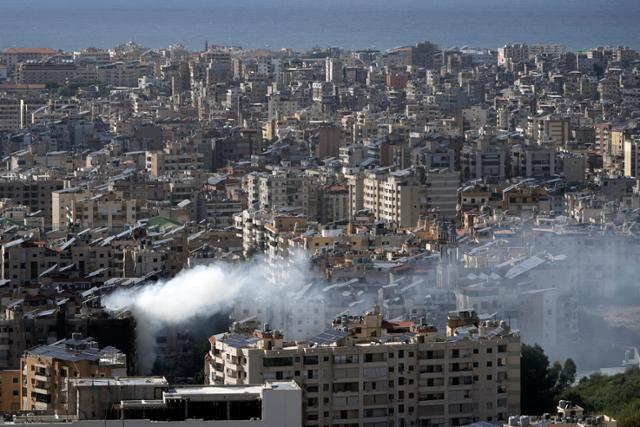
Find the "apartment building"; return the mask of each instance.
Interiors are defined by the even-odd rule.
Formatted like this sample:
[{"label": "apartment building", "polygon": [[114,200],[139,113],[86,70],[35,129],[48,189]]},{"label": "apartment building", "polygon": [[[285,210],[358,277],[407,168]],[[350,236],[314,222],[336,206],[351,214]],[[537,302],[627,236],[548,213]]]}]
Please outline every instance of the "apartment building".
[{"label": "apartment building", "polygon": [[466,144],[462,149],[460,159],[463,181],[492,177],[503,179],[507,176],[507,165],[509,164],[508,151],[502,146],[493,144],[489,144],[485,141],[478,141],[477,144]]},{"label": "apartment building", "polygon": [[188,151],[179,144],[167,144],[162,151],[146,151],[146,170],[150,172],[153,177],[161,176],[172,173],[180,173],[186,170],[199,170],[203,168],[203,154],[201,153]]},{"label": "apartment building", "polygon": [[17,131],[33,124],[33,113],[45,105],[48,101],[42,98],[30,97],[22,98],[18,96],[13,97],[9,96],[0,96],[0,132],[5,131],[11,132]]},{"label": "apartment building", "polygon": [[56,50],[48,48],[20,48],[17,47],[13,48],[6,48],[2,53],[1,57],[3,64],[4,62],[11,71],[17,64],[28,61],[38,61],[56,56],[59,54]]},{"label": "apartment building", "polygon": [[17,370],[0,370],[0,412],[8,412],[20,410],[20,371],[16,369]]},{"label": "apartment building", "polygon": [[[405,170],[390,172],[384,168],[365,172],[362,182],[362,209],[368,209],[373,213],[376,219],[396,224],[402,227],[410,227],[416,225],[420,216],[426,210],[426,198],[427,188],[415,171]],[[352,192],[352,198],[361,193],[357,190]],[[360,181],[352,181],[358,183]]]},{"label": "apartment building", "polygon": [[349,219],[349,191],[346,185],[330,185],[321,189],[319,196],[319,203],[318,216],[321,223],[326,224],[342,221]]},{"label": "apartment building", "polygon": [[78,67],[72,63],[62,63],[52,62],[36,63],[27,62],[18,64],[16,71],[16,81],[20,84],[38,84],[55,83],[63,85],[76,79],[78,72]]},{"label": "apartment building", "polygon": [[528,145],[517,144],[512,148],[511,159],[511,175],[517,177],[535,177],[540,178],[552,176],[556,174],[556,152],[554,148],[548,146]]},{"label": "apartment building", "polygon": [[426,199],[426,210],[437,210],[443,218],[451,219],[455,219],[457,214],[458,190],[460,183],[460,172],[448,169],[433,169],[427,172],[426,179],[427,192]]},{"label": "apartment building", "polygon": [[126,199],[117,193],[110,191],[109,192],[93,195],[89,197],[72,201],[72,203],[66,207],[68,221],[72,224],[76,224],[86,228],[105,227],[116,230],[120,230],[125,226],[134,224],[141,216],[146,217],[146,210],[144,205],[144,201],[135,199]]},{"label": "apartment building", "polygon": [[25,126],[24,108],[25,110],[24,100],[2,96],[0,99],[0,132],[10,132],[18,130]]},{"label": "apartment building", "polygon": [[624,176],[631,177],[638,177],[638,167],[640,163],[640,153],[638,149],[638,145],[640,144],[640,140],[624,140]]},{"label": "apartment building", "polygon": [[[74,236],[58,246],[48,245],[43,241],[31,240],[27,237],[17,239],[3,244],[0,249],[3,261],[0,270],[2,279],[7,281],[11,287],[25,286],[36,283],[43,285],[50,284],[53,279],[49,276],[54,276],[65,270],[67,279],[72,281],[80,279],[83,283],[88,285],[94,280],[100,280],[107,276],[107,272],[118,262],[109,245],[92,245]],[[117,274],[118,269],[114,269],[112,273]]]},{"label": "apartment building", "polygon": [[528,46],[528,53],[530,57],[534,57],[540,55],[550,56],[555,57],[559,57],[563,55],[567,52],[567,47],[563,44],[534,44]]},{"label": "apartment building", "polygon": [[118,87],[137,87],[139,79],[145,76],[151,76],[155,73],[152,65],[135,62],[128,63],[122,62],[116,62],[109,64],[98,66],[96,70],[98,80],[106,85]]},{"label": "apartment building", "polygon": [[243,181],[243,188],[247,193],[249,209],[275,211],[285,208],[300,208],[306,215],[315,217],[318,212],[318,186],[314,178],[298,171],[288,170],[279,168],[267,173],[252,172],[246,175]]},{"label": "apartment building", "polygon": [[60,180],[39,179],[23,180],[7,178],[0,180],[0,198],[6,198],[14,200],[16,202],[29,207],[32,212],[42,211],[46,228],[50,228],[52,221],[52,193],[63,188],[63,182]]},{"label": "apartment building", "polygon": [[557,146],[565,146],[571,137],[571,127],[569,118],[552,115],[541,115],[529,117],[527,133],[530,138],[536,141],[543,142],[549,142]]},{"label": "apartment building", "polygon": [[72,207],[75,202],[92,196],[92,192],[88,188],[72,187],[62,189],[52,192],[51,197],[51,222],[53,230],[58,230],[65,229],[72,221]]},{"label": "apartment building", "polygon": [[70,379],[75,378],[92,378],[126,376],[126,355],[113,347],[105,347],[100,349],[98,343],[90,337],[84,337],[78,333],[74,333],[71,338],[58,341],[52,344],[39,346],[26,351],[21,360],[20,374],[21,394],[21,410],[56,411],[63,414],[69,411],[65,392],[68,388]]},{"label": "apartment building", "polygon": [[343,63],[340,59],[327,57],[325,60],[325,81],[338,84],[344,80]]},{"label": "apartment building", "polygon": [[498,49],[498,66],[504,66],[510,63],[515,63],[522,62],[528,60],[529,54],[529,47],[525,44],[508,44]]},{"label": "apartment building", "polygon": [[410,48],[411,64],[417,67],[423,68],[431,70],[436,69],[442,65],[442,49],[437,45],[428,41],[418,43]]},{"label": "apartment building", "polygon": [[461,426],[480,420],[492,422],[506,421],[508,414],[520,412],[520,338],[505,322],[481,321],[473,311],[452,312],[449,316],[447,337],[439,337],[435,327],[407,322],[391,322],[384,320],[377,309],[362,316],[344,316],[336,318],[331,329],[306,341],[286,343],[281,334],[266,327],[251,334],[223,333],[210,337],[211,349],[205,360],[206,381],[213,384],[253,384],[272,379],[277,380],[294,379],[304,390],[304,426],[369,426],[388,425]]}]

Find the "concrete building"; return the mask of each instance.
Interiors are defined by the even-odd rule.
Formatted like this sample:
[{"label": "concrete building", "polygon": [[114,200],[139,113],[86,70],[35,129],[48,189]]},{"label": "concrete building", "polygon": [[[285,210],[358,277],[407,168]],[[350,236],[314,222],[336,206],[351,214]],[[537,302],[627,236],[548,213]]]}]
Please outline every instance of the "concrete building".
[{"label": "concrete building", "polygon": [[154,72],[152,65],[144,64],[137,62],[126,63],[122,62],[110,63],[112,64],[101,65],[97,67],[97,79],[106,85],[118,87],[137,87],[138,85],[139,79],[145,76],[152,76]]},{"label": "concrete building", "polygon": [[625,140],[624,145],[624,176],[631,177],[638,177],[638,169],[640,158],[640,154],[638,148],[640,141],[636,140]]},{"label": "concrete building", "polygon": [[534,57],[540,55],[550,56],[555,57],[559,57],[563,55],[567,52],[567,47],[563,44],[534,44],[528,46],[528,53],[530,57]]},{"label": "concrete building", "polygon": [[340,84],[344,80],[343,63],[340,59],[327,57],[325,61],[325,81],[337,84]]},{"label": "concrete building", "polygon": [[512,176],[517,177],[524,177],[528,178],[535,177],[539,178],[552,176],[556,174],[556,153],[554,149],[550,147],[518,144],[512,148],[511,159]]},{"label": "concrete building", "polygon": [[2,53],[1,58],[3,63],[11,70],[20,63],[28,61],[38,61],[57,56],[59,54],[56,50],[48,48],[33,48],[16,47],[12,48],[6,48]]},{"label": "concrete building", "polygon": [[340,148],[343,144],[343,136],[342,131],[339,127],[333,126],[321,126],[317,132],[316,156],[321,160],[331,157],[338,157]]},{"label": "concrete building", "polygon": [[224,386],[172,386],[162,377],[104,377],[100,378],[77,378],[69,380],[69,409],[67,413],[19,416],[13,421],[17,425],[25,424],[30,426],[47,427],[63,424],[75,427],[153,427],[300,427],[302,423],[302,391],[295,382],[272,382],[262,385]]},{"label": "concrete building", "polygon": [[31,63],[27,62],[18,64],[16,71],[16,81],[20,84],[38,84],[55,83],[63,85],[70,81],[75,80],[78,74],[78,67],[72,63],[58,63],[54,62],[38,63]]},{"label": "concrete building", "polygon": [[335,318],[334,328],[306,341],[287,343],[278,331],[260,330],[248,336],[236,333],[224,333],[210,337],[211,349],[205,361],[206,380],[213,384],[250,384],[272,379],[280,380],[293,379],[304,389],[304,426],[328,425],[422,425],[461,426],[478,420],[505,421],[509,414],[520,412],[520,337],[503,322],[480,321],[475,313],[470,311],[449,313],[447,338],[438,337],[436,327],[408,322],[389,322],[384,320],[377,310],[363,316]]},{"label": "concrete building", "polygon": [[585,156],[580,154],[568,152],[560,152],[556,154],[556,164],[557,162],[556,172],[564,176],[569,183],[581,183],[585,181],[586,177],[587,160]]},{"label": "concrete building", "polygon": [[36,212],[41,211],[44,217],[45,227],[48,228],[52,225],[52,193],[63,188],[63,181],[46,179],[40,180],[35,179],[31,180],[22,180],[5,178],[0,181],[0,198],[7,198],[12,199],[19,203],[29,207],[32,212]]},{"label": "concrete building", "polygon": [[349,218],[349,191],[347,187],[343,185],[332,185],[322,189],[319,194],[320,199],[319,200],[318,212],[320,223],[327,224],[334,222],[343,221]]},{"label": "concrete building", "polygon": [[313,177],[305,175],[296,171],[279,168],[269,173],[248,173],[243,180],[243,188],[247,193],[248,208],[253,209],[266,210],[275,212],[283,208],[300,208],[308,216],[316,216],[318,207],[318,187]]},{"label": "concrete building", "polygon": [[93,195],[86,198],[73,200],[70,205],[63,207],[66,211],[66,216],[69,223],[91,228],[98,227],[106,227],[113,230],[119,230],[128,225],[133,225],[140,217],[146,217],[146,211],[141,200],[123,198],[120,194],[110,191],[104,193]]},{"label": "concrete building", "polygon": [[525,44],[508,44],[498,49],[498,66],[504,66],[511,62],[512,63],[516,63],[528,60],[529,54],[529,47]]},{"label": "concrete building", "polygon": [[20,370],[0,370],[0,412],[12,412],[19,411],[21,406],[20,401]]},{"label": "concrete building", "polygon": [[172,173],[181,173],[187,170],[198,170],[203,168],[203,154],[198,152],[191,152],[184,149],[181,144],[167,144],[162,151],[148,151],[146,154],[146,169],[155,177],[161,176]]},{"label": "concrete building", "polygon": [[417,67],[423,68],[431,70],[436,69],[442,64],[442,52],[439,46],[431,42],[425,41],[417,44],[411,48],[410,55],[411,53],[411,64]]},{"label": "concrete building", "polygon": [[444,218],[455,220],[457,213],[458,189],[460,185],[460,172],[448,169],[432,169],[427,172],[426,177],[427,194],[426,195],[426,210],[436,209]]},{"label": "concrete building", "polygon": [[529,117],[527,133],[530,138],[536,141],[553,143],[554,145],[564,147],[571,137],[570,118],[550,115],[542,115]]},{"label": "concrete building", "polygon": [[504,148],[498,145],[491,145],[479,140],[476,144],[468,144],[463,147],[460,158],[463,181],[490,177],[494,177],[504,179],[507,175],[507,166],[509,163],[508,153]]},{"label": "concrete building", "polygon": [[24,100],[2,96],[0,99],[0,132],[10,132],[22,129],[25,125],[25,118],[24,111],[25,111]]},{"label": "concrete building", "polygon": [[68,389],[70,378],[96,378],[126,375],[126,356],[117,349],[112,347],[99,348],[97,343],[90,337],[84,337],[80,334],[74,333],[70,339],[64,339],[48,345],[39,346],[26,351],[22,358],[20,370],[21,398],[21,409],[39,411],[58,411],[65,414],[69,409],[68,402],[64,393]]},{"label": "concrete building", "polygon": [[[416,225],[420,216],[425,212],[427,188],[421,178],[414,171],[405,170],[390,172],[384,168],[365,172],[362,182],[362,208],[371,211],[376,219],[395,224],[402,227],[411,227]],[[361,193],[357,190],[351,192],[352,204],[358,210],[358,204],[355,199]]]}]

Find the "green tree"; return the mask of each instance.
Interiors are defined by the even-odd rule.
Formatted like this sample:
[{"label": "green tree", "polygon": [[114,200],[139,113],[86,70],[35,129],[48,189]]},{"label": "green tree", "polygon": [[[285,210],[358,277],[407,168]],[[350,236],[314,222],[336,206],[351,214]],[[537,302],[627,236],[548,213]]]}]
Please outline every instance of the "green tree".
[{"label": "green tree", "polygon": [[522,348],[521,363],[521,410],[523,414],[536,415],[548,412],[553,409],[554,405],[553,399],[554,393],[554,388],[557,381],[557,367],[552,370],[549,369],[549,360],[541,346],[537,344],[532,346],[523,344]]},{"label": "green tree", "polygon": [[522,348],[521,367],[521,409],[523,414],[532,415],[540,415],[544,413],[553,413],[560,396],[566,390],[575,382],[576,366],[572,359],[567,359],[563,366],[558,360],[551,364],[542,347],[537,344],[532,346],[523,344]]},{"label": "green tree", "polygon": [[607,415],[612,416],[617,420],[620,427],[640,427],[640,369],[631,369],[621,374],[610,376],[595,374],[587,379],[583,379],[576,385],[565,390],[560,397],[565,400],[569,400],[583,407],[587,413],[595,415]]},{"label": "green tree", "polygon": [[575,362],[570,358],[565,361],[565,362],[561,372],[560,373],[558,381],[558,393],[562,393],[567,389],[572,386],[576,379],[577,368]]}]

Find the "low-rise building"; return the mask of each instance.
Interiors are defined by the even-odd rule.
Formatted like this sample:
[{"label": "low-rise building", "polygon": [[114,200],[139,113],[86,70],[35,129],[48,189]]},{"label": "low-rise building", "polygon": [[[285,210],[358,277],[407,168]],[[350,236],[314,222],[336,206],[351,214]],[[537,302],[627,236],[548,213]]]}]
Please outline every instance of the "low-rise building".
[{"label": "low-rise building", "polygon": [[90,337],[84,337],[78,333],[74,333],[71,338],[58,341],[52,344],[39,346],[26,351],[22,358],[20,370],[21,396],[21,410],[51,411],[55,410],[66,414],[70,409],[64,393],[69,386],[69,381],[73,378],[94,378],[118,376],[126,376],[126,355],[113,347],[107,347],[100,349],[97,342]]}]

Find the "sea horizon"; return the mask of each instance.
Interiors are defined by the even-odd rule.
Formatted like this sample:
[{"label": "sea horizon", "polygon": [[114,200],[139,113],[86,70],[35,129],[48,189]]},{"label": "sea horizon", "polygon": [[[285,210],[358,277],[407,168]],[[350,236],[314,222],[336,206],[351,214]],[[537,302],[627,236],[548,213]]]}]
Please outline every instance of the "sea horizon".
[{"label": "sea horizon", "polygon": [[179,43],[192,50],[202,49],[206,40],[211,44],[242,46],[247,49],[265,48],[275,50],[283,48],[304,49],[333,46],[349,49],[374,49],[385,50],[429,39],[445,48],[467,46],[481,48],[496,48],[507,43],[557,43],[566,45],[570,50],[581,50],[604,45],[640,48],[640,33],[633,24],[640,15],[640,2],[629,0],[510,0],[396,0],[392,6],[383,0],[328,0],[319,4],[306,0],[289,1],[279,0],[185,0],[179,3],[171,0],[113,0],[98,2],[75,0],[3,0],[0,7],[0,48],[20,46],[41,46],[70,51],[88,47],[107,48],[130,41],[155,49]]}]

